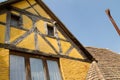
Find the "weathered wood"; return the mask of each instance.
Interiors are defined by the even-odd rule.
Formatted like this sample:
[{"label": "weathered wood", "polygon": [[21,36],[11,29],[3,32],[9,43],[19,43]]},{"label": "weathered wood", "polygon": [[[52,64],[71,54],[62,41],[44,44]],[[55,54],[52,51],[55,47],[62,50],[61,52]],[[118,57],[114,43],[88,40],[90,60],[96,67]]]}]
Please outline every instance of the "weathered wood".
[{"label": "weathered wood", "polygon": [[54,51],[58,54],[58,52],[50,42],[43,36],[39,30],[37,30],[38,34],[49,44]]},{"label": "weathered wood", "polygon": [[80,55],[82,55],[86,60],[87,58],[87,56],[85,56],[84,52],[75,44],[73,40],[69,39],[71,38],[67,36],[69,35],[66,34],[66,31],[65,33],[61,27],[60,28],[58,24],[55,24],[57,29],[60,31],[61,31],[62,35],[64,35],[69,41],[73,47],[77,49]]},{"label": "weathered wood", "polygon": [[[69,38],[69,41],[72,42],[72,44],[74,44],[74,46],[77,46],[75,48],[77,48],[77,50],[79,50],[83,56],[85,58],[91,61],[95,60],[92,55],[84,48],[84,46],[71,34],[71,32],[66,28],[65,25],[55,16],[54,13],[42,2],[42,0],[35,0],[46,11],[47,14],[49,14],[50,17],[52,18],[53,20],[57,22],[57,26],[60,26],[59,29],[61,32],[64,32],[62,33],[63,35],[67,35],[64,37]],[[67,37],[66,36],[67,36]]]},{"label": "weathered wood", "polygon": [[33,32],[35,28],[34,27],[30,29],[30,30],[26,32],[21,36],[16,39],[12,42],[11,43],[11,44],[16,45],[20,42],[26,37]]},{"label": "weathered wood", "polygon": [[39,50],[39,46],[37,33],[37,28],[35,28],[34,32],[34,36],[35,48],[37,50]]},{"label": "weathered wood", "polygon": [[65,55],[69,55],[72,50],[72,49],[75,47],[71,46],[70,47],[65,53]]},{"label": "weathered wood", "polygon": [[30,9],[32,5],[32,7],[33,7],[37,5],[37,3],[35,3],[30,6],[23,9],[25,10]]},{"label": "weathered wood", "polygon": [[6,23],[2,22],[0,22],[1,25],[6,25]]},{"label": "weathered wood", "polygon": [[30,63],[30,59],[27,57],[25,57],[25,63],[26,75],[26,79],[29,80],[33,80],[31,78],[31,74]]},{"label": "weathered wood", "polygon": [[53,20],[46,18],[45,17],[36,15],[24,10],[11,6],[10,6],[12,10],[14,10],[22,14],[26,15],[34,20],[42,20],[47,22],[51,22],[49,23],[53,22]]},{"label": "weathered wood", "polygon": [[21,30],[28,31],[30,30],[28,29],[23,27],[17,28],[19,27],[10,26]]},{"label": "weathered wood", "polygon": [[[52,36],[47,36],[49,35],[42,34],[43,36],[55,39],[57,39],[56,37]],[[63,39],[59,37],[60,38],[57,38],[61,41],[70,42],[67,40]]]},{"label": "weathered wood", "polygon": [[48,68],[47,63],[45,59],[45,58],[41,61],[43,61],[43,65],[45,69],[46,79],[49,80],[50,80],[50,77]]},{"label": "weathered wood", "polygon": [[8,11],[7,14],[6,24],[5,37],[5,43],[9,43],[10,37],[10,27],[11,15],[10,11]]},{"label": "weathered wood", "polygon": [[[28,31],[28,29],[21,27],[23,28],[19,28],[12,26],[9,27],[13,27],[19,29],[26,31]],[[6,23],[2,22],[0,22],[1,25],[5,25],[6,27]]]},{"label": "weathered wood", "polygon": [[4,7],[2,7],[0,8],[1,12],[0,10],[0,15],[6,13],[8,10]]},{"label": "weathered wood", "polygon": [[54,26],[54,32],[56,39],[59,49],[59,54],[62,54],[63,53],[60,40],[59,39],[59,38],[56,26],[53,24]]},{"label": "weathered wood", "polygon": [[51,54],[53,53],[47,54],[45,53],[40,51],[27,49],[25,48],[21,48],[14,45],[8,44],[6,44],[0,43],[0,48],[10,49],[10,50],[23,52],[27,54],[34,54],[42,56],[50,57],[59,58],[64,58],[78,61],[86,62],[91,63],[90,61],[86,59],[74,58],[69,56],[63,55],[59,55]]},{"label": "weathered wood", "polygon": [[28,0],[26,0],[27,2],[31,7],[37,14],[40,18],[41,17],[40,13],[34,8]]}]

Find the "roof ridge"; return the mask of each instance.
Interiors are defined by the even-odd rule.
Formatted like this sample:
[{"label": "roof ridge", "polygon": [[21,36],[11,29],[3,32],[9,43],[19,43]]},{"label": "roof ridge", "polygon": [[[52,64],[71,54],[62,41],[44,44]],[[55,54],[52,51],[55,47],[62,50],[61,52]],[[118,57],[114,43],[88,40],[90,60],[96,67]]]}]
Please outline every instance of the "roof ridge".
[{"label": "roof ridge", "polygon": [[[89,48],[102,50],[106,50],[112,52],[112,53],[120,55],[119,53],[115,52],[108,48],[101,48],[93,46],[85,46],[86,49]],[[88,49],[88,51],[89,51],[89,50]]]}]

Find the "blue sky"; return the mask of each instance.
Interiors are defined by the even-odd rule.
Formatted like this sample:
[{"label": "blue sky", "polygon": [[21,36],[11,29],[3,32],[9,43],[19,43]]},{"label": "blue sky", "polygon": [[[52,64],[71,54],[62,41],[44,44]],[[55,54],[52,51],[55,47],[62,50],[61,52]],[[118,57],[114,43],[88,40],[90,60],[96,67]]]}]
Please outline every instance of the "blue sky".
[{"label": "blue sky", "polygon": [[115,52],[120,53],[120,36],[118,36],[118,35],[110,21],[105,13],[105,10],[109,8],[114,19],[118,25],[119,27],[120,25],[120,8],[119,10],[120,4],[120,0],[43,0],[49,7],[57,16],[66,26],[74,35],[84,46],[91,46],[101,48],[107,48]]},{"label": "blue sky", "polygon": [[[120,53],[120,36],[118,36],[118,35],[110,21],[105,13],[105,10],[109,8],[111,11],[111,13],[116,22],[119,27],[120,25],[120,8],[119,10],[120,4],[120,0],[43,0],[56,15],[66,26],[80,42],[85,46],[91,46],[101,48],[107,48],[115,52]],[[0,0],[0,2],[3,1],[5,0]]]}]

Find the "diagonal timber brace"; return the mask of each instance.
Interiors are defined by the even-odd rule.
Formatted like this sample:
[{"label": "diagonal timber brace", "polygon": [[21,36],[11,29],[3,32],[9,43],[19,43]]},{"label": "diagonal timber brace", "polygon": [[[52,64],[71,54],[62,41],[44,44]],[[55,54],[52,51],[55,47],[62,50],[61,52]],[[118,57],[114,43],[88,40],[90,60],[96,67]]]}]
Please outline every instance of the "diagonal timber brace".
[{"label": "diagonal timber brace", "polygon": [[36,15],[24,10],[11,6],[10,5],[11,10],[13,10],[25,15],[26,15],[33,20],[38,21],[38,20],[42,20],[47,22],[51,22],[49,23],[53,22],[53,20],[46,18],[45,17]]},{"label": "diagonal timber brace", "polygon": [[66,51],[65,55],[69,55],[71,51],[72,51],[74,47],[73,46],[69,46],[71,47]]},{"label": "diagonal timber brace", "polygon": [[11,44],[16,45],[19,43],[30,34],[34,31],[35,28],[34,27],[28,31],[21,36],[16,39],[12,42],[11,43]]},{"label": "diagonal timber brace", "polygon": [[39,30],[37,30],[38,34],[46,41],[57,54],[59,54],[59,53],[50,42],[46,39],[44,35],[43,36]]}]

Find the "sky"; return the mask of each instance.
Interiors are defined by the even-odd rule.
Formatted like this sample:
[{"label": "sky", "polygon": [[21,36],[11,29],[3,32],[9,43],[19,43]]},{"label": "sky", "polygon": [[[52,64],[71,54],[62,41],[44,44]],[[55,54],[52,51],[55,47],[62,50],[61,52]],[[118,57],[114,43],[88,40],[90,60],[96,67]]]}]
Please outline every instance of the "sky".
[{"label": "sky", "polygon": [[120,0],[43,0],[47,5],[55,14],[66,26],[72,33],[85,47],[88,46],[100,48],[106,48],[112,50],[114,52],[120,53],[120,37],[114,28],[110,21],[105,12],[105,10],[109,8],[111,12],[111,14],[119,27],[120,25]]},{"label": "sky", "polygon": [[[105,12],[105,10],[109,8],[114,19],[119,27],[120,27],[120,8],[119,10],[120,4],[120,0],[43,0],[47,5],[55,14],[72,33],[85,47],[88,46],[100,48],[106,48],[118,53],[120,53],[120,37],[115,30],[113,26],[107,16]],[[5,0],[0,0],[0,2],[3,1]]]}]

